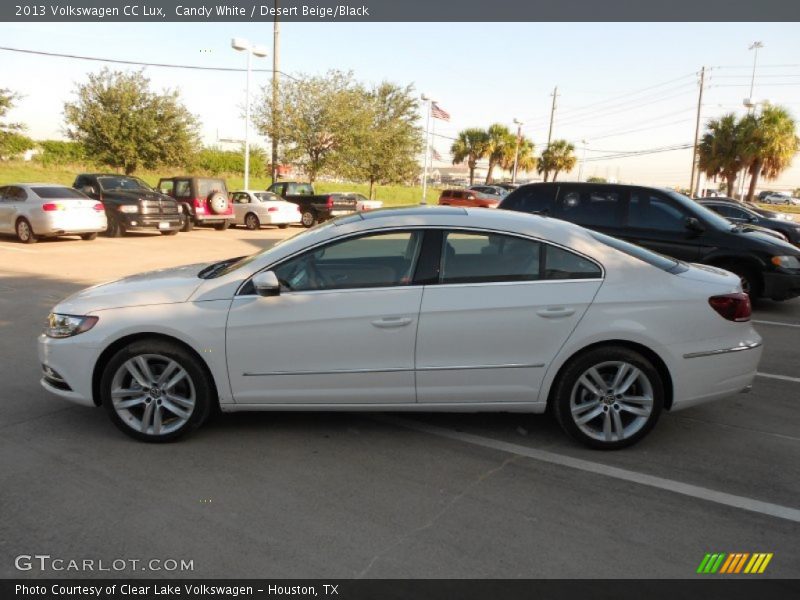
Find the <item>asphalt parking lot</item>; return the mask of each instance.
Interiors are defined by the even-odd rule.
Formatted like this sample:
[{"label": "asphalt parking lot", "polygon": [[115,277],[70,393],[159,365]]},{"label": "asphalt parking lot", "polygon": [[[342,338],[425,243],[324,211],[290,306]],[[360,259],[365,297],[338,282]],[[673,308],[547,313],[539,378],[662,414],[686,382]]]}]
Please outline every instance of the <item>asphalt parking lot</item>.
[{"label": "asphalt parking lot", "polygon": [[752,392],[674,414],[664,414],[655,430],[634,448],[610,453],[594,452],[572,444],[548,416],[444,414],[413,415],[271,413],[222,415],[182,442],[163,445],[138,444],[113,428],[104,411],[81,408],[48,394],[40,386],[35,341],[50,307],[63,297],[87,285],[150,269],[244,255],[265,247],[300,229],[220,232],[203,228],[171,238],[144,234],[117,239],[43,241],[30,247],[0,238],[0,577],[35,577],[42,572],[15,570],[16,555],[43,554],[69,559],[181,559],[194,561],[191,572],[70,572],[69,576],[302,577],[691,578],[706,552],[774,552],[765,577],[798,577],[800,548],[800,300],[757,304],[753,319],[765,342],[765,351]]}]

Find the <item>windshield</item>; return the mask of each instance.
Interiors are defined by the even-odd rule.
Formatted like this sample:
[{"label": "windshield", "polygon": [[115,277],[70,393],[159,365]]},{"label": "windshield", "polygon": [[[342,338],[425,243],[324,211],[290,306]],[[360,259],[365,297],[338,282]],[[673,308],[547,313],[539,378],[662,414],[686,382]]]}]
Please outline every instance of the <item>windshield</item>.
[{"label": "windshield", "polygon": [[593,238],[602,243],[650,265],[671,273],[677,273],[682,272],[688,269],[685,265],[674,259],[651,251],[644,248],[616,238],[590,230],[586,230]]},{"label": "windshield", "polygon": [[97,180],[101,190],[106,191],[118,190],[125,191],[153,191],[144,181],[137,178],[126,176],[98,176]]},{"label": "windshield", "polygon": [[706,207],[686,196],[672,190],[665,190],[668,195],[682,204],[692,210],[706,222],[716,228],[729,231],[734,227],[730,221]]},{"label": "windshield", "polygon": [[278,201],[282,199],[275,194],[268,192],[257,192],[253,194],[259,202]]}]

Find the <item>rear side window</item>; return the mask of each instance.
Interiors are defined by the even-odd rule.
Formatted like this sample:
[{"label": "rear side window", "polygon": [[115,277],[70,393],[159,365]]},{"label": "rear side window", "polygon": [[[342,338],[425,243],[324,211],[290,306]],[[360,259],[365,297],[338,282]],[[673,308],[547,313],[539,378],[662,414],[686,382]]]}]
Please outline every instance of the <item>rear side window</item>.
[{"label": "rear side window", "polygon": [[201,179],[197,181],[198,196],[203,198],[207,197],[213,193],[216,192],[227,194],[226,187],[223,180],[215,179]]},{"label": "rear side window", "polygon": [[546,266],[544,278],[549,280],[558,279],[594,279],[602,277],[602,273],[597,264],[581,256],[563,249],[559,247],[547,245],[545,262]]},{"label": "rear side window", "polygon": [[623,204],[621,194],[617,191],[586,188],[566,188],[561,189],[558,217],[583,226],[592,227],[602,226],[615,227],[621,226],[623,221]]},{"label": "rear side window", "polygon": [[519,189],[507,196],[500,206],[504,209],[530,213],[550,213],[552,210],[556,187],[551,185],[543,186],[532,185],[534,186]]},{"label": "rear side window", "polygon": [[174,186],[174,192],[176,198],[191,198],[191,188],[189,180],[178,180]]}]

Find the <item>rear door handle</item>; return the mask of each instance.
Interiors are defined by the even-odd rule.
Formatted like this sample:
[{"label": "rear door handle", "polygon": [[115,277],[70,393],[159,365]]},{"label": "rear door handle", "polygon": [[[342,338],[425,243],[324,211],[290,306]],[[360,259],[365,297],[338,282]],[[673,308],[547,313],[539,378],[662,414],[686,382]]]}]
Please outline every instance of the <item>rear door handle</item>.
[{"label": "rear door handle", "polygon": [[413,318],[401,317],[387,317],[372,321],[372,325],[379,328],[394,328],[406,326],[412,322]]},{"label": "rear door handle", "polygon": [[537,311],[538,315],[544,318],[561,318],[570,316],[575,313],[575,309],[566,307],[547,307]]}]

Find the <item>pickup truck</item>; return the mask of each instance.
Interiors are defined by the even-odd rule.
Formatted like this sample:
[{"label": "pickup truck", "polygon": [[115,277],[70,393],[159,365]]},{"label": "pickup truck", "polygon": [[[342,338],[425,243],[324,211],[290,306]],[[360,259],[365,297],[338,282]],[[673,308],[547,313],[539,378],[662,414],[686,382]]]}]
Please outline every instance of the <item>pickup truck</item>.
[{"label": "pickup truck", "polygon": [[155,191],[138,178],[116,174],[79,174],[71,186],[103,204],[107,219],[106,235],[113,237],[123,236],[127,231],[140,230],[153,230],[165,235],[176,235],[181,228],[182,218],[176,200]]},{"label": "pickup truck", "polygon": [[337,216],[357,212],[358,200],[350,194],[334,193],[323,195],[316,195],[311,183],[286,182],[278,182],[272,184],[267,191],[271,192],[290,202],[297,204],[301,213],[301,222],[304,227],[308,228],[318,223]]}]

